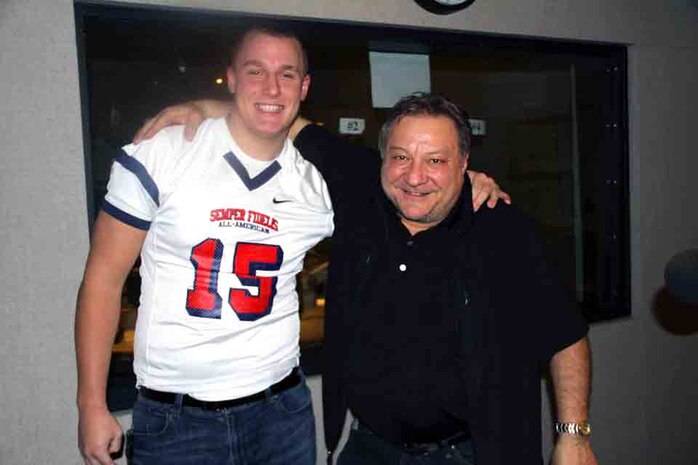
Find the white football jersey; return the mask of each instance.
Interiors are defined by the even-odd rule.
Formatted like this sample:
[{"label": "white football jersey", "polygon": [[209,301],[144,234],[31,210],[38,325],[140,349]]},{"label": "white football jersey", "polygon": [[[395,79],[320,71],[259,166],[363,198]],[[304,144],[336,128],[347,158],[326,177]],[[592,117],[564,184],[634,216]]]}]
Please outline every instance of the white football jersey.
[{"label": "white football jersey", "polygon": [[244,161],[247,157],[231,137],[225,119],[205,121],[192,142],[184,140],[182,126],[164,129],[153,139],[137,145],[128,145],[113,166],[103,209],[119,220],[148,232],[141,251],[141,294],[136,327],[134,368],[138,385],[169,392],[187,393],[199,399],[212,401],[242,397],[262,390],[286,376],[299,361],[299,322],[295,275],[301,270],[305,252],[333,231],[333,216],[326,184],[315,167],[303,159],[288,139],[276,160],[253,177],[247,172]]}]

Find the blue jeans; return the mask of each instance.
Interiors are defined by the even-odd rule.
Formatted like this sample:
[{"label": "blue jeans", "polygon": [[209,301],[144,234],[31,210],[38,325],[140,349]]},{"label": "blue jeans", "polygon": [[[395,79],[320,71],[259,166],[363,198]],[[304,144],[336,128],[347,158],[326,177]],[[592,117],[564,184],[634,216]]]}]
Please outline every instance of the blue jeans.
[{"label": "blue jeans", "polygon": [[445,446],[428,452],[418,453],[408,453],[396,446],[384,440],[366,428],[353,426],[348,441],[338,458],[337,465],[475,465],[475,459],[471,440],[466,440],[450,446]]},{"label": "blue jeans", "polygon": [[126,446],[131,465],[314,465],[316,460],[314,415],[312,411],[310,391],[303,376],[300,384],[279,394],[269,394],[265,399],[239,406],[218,410],[209,410],[181,405],[181,395],[175,404],[165,404],[139,396],[133,408],[133,425],[129,435],[130,445]]}]

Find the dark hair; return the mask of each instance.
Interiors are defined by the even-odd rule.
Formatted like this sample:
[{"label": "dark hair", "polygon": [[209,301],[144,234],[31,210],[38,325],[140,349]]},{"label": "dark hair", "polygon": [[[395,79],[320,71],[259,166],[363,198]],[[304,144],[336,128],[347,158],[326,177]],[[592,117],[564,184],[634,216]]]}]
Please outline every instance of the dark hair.
[{"label": "dark hair", "polygon": [[403,118],[407,116],[445,116],[453,122],[458,134],[460,154],[464,156],[470,148],[471,130],[467,114],[455,103],[440,95],[419,92],[402,98],[393,106],[387,119],[381,128],[379,135],[379,148],[382,156],[385,155],[387,140],[395,125]]},{"label": "dark hair", "polygon": [[307,74],[309,66],[307,53],[303,44],[296,34],[289,29],[277,26],[262,25],[256,25],[243,30],[238,36],[230,48],[229,59],[229,65],[233,67],[238,54],[247,38],[253,34],[261,34],[271,36],[276,38],[289,39],[295,40],[298,44],[301,52],[301,75]]}]

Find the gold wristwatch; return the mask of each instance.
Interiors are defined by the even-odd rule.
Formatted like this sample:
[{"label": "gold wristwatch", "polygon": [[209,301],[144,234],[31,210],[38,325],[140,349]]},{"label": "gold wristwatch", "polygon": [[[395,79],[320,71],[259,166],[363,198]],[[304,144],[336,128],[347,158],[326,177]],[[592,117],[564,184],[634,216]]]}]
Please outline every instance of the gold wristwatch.
[{"label": "gold wristwatch", "polygon": [[577,423],[575,422],[555,422],[555,431],[559,434],[569,434],[587,437],[591,435],[591,427],[590,423],[585,421]]}]

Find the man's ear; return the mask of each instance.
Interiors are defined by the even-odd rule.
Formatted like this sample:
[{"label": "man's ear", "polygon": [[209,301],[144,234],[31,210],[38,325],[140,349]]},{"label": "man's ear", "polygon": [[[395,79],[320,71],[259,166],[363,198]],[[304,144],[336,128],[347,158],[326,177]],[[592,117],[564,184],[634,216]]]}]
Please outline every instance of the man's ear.
[{"label": "man's ear", "polygon": [[461,171],[463,175],[467,170],[469,159],[470,152],[469,151],[465,153],[462,158],[462,162]]},{"label": "man's ear", "polygon": [[303,78],[302,80],[300,98],[301,101],[304,101],[307,95],[309,88],[311,80],[310,74],[306,74]]},{"label": "man's ear", "polygon": [[235,77],[235,73],[231,65],[226,69],[227,85],[230,94],[235,94],[236,82]]}]

